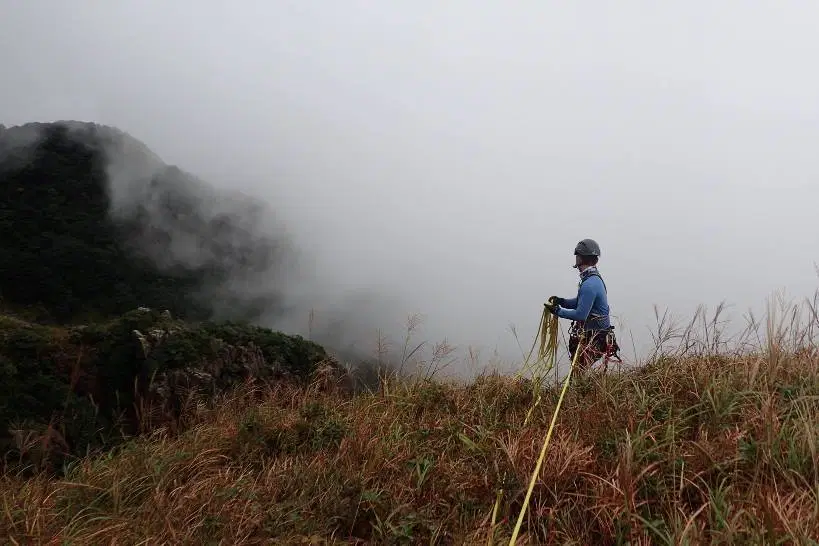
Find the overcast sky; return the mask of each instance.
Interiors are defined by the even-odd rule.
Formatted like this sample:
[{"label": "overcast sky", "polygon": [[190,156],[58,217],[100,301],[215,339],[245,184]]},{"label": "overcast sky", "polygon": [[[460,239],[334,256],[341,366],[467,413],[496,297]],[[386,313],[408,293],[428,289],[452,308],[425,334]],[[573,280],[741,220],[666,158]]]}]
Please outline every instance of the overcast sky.
[{"label": "overcast sky", "polygon": [[572,296],[577,288],[571,249],[580,238],[593,237],[603,246],[601,264],[623,345],[646,337],[655,304],[685,318],[699,304],[729,303],[736,321],[780,288],[796,299],[812,295],[817,286],[819,174],[819,32],[819,2],[649,2],[319,1],[22,1],[4,0],[0,28],[0,124],[75,118],[114,125],[142,140],[165,160],[221,186],[231,186],[270,201],[301,248],[316,264],[322,288],[317,307],[360,290],[381,302],[381,310],[355,320],[389,323],[416,311],[426,315],[427,337],[480,345],[516,356],[509,323],[517,325],[528,349],[544,301],[552,294]]}]

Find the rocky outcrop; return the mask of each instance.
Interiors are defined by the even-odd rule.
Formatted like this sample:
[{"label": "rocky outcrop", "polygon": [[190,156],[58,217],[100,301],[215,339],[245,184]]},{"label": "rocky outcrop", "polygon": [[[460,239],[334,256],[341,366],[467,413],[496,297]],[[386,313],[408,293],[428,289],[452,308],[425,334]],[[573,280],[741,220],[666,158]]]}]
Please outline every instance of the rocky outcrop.
[{"label": "rocky outcrop", "polygon": [[108,322],[68,328],[46,327],[7,317],[0,319],[0,401],[0,441],[5,454],[25,455],[44,438],[51,438],[48,444],[61,455],[108,447],[122,439],[122,431],[127,436],[141,433],[177,418],[189,396],[200,395],[205,401],[246,382],[295,381],[301,382],[341,375],[339,368],[320,346],[302,338],[251,325],[226,322],[188,323],[175,319],[169,312],[140,308]]}]

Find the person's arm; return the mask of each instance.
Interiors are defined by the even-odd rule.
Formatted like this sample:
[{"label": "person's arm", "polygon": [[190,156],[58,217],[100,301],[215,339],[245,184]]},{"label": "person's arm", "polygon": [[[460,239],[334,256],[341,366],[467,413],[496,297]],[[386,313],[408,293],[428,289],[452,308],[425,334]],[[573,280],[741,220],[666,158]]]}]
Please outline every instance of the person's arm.
[{"label": "person's arm", "polygon": [[[590,279],[581,285],[578,296],[574,301],[575,304],[572,308],[567,305],[560,307],[557,314],[558,317],[575,321],[583,321],[587,320],[589,314],[593,303],[597,295],[596,284],[593,284],[594,279]],[[569,299],[566,304],[572,303]]]},{"label": "person's arm", "polygon": [[568,299],[564,299],[560,302],[560,306],[563,308],[569,309],[573,309],[577,308],[578,298],[576,297]]}]

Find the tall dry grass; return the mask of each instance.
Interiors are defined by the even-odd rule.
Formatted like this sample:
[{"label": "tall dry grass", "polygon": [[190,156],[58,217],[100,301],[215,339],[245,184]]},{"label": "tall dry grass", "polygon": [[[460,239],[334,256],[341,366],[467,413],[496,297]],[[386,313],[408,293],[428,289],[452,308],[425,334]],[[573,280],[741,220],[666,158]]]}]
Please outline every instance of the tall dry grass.
[{"label": "tall dry grass", "polygon": [[[158,431],[106,455],[74,461],[63,478],[2,476],[0,531],[13,544],[349,544],[507,544],[557,399],[558,389],[551,385],[525,425],[524,420],[533,402],[531,381],[488,372],[467,383],[436,381],[433,366],[449,360],[429,358],[408,376],[382,374],[376,388],[355,394],[337,386],[330,375],[317,378],[309,387],[281,384],[261,389],[248,386],[224,398],[213,408],[191,406],[183,433]],[[727,340],[718,308],[710,319],[703,310],[682,327],[657,314],[656,350],[641,367],[579,377],[570,385],[543,468],[532,496],[519,542],[535,544],[815,544],[819,539],[819,356],[815,337],[819,323],[816,300],[799,305],[771,304],[763,321],[750,318],[743,334]]]}]

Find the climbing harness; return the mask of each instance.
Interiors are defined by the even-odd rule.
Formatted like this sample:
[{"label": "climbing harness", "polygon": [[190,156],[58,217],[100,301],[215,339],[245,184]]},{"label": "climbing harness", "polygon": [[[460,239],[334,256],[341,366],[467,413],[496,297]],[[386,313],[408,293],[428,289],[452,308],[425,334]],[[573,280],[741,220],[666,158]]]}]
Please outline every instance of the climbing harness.
[{"label": "climbing harness", "polygon": [[595,330],[585,329],[585,324],[581,321],[574,321],[569,330],[568,353],[573,356],[582,338],[587,341],[583,354],[583,362],[585,363],[587,357],[590,357],[590,365],[594,364],[598,359],[603,358],[602,369],[606,370],[610,361],[622,362],[619,352],[620,348],[615,335],[613,326],[603,330]]},{"label": "climbing harness", "polygon": [[623,362],[619,354],[620,348],[614,333],[614,327],[612,326],[606,331],[605,338],[606,342],[603,363],[603,371],[607,370],[608,363],[614,359],[618,364]]}]

